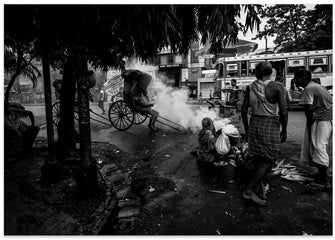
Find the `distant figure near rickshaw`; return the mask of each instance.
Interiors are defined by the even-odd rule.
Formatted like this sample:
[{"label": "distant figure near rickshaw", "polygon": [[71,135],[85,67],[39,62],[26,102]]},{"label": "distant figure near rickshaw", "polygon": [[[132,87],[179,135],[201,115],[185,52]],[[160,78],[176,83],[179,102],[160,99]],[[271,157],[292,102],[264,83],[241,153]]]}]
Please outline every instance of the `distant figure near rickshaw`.
[{"label": "distant figure near rickshaw", "polygon": [[152,78],[149,74],[136,70],[131,69],[122,71],[122,76],[124,79],[124,83],[123,96],[124,100],[128,106],[136,111],[141,114],[150,114],[149,128],[154,131],[158,131],[159,130],[155,127],[155,123],[159,115],[159,113],[151,108],[154,104],[150,102],[147,93],[147,89],[150,83]]}]

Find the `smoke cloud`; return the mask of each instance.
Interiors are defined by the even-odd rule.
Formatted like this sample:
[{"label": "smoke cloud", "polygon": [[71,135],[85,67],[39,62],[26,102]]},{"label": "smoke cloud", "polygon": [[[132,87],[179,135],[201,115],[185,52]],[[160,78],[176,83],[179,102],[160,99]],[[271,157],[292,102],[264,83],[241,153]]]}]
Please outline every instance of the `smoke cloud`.
[{"label": "smoke cloud", "polygon": [[[165,75],[159,74],[156,71],[153,75],[153,79],[149,87],[149,97],[153,98],[154,102],[153,110],[154,109],[159,112],[160,116],[168,119],[182,126],[195,132],[201,129],[201,122],[203,118],[208,117],[212,119],[217,130],[222,128],[226,126],[230,121],[229,119],[225,119],[221,118],[218,109],[209,109],[207,105],[203,106],[188,104],[189,91],[186,87],[182,88],[173,88],[164,84],[164,83],[167,78]],[[150,74],[153,70],[153,66],[141,64],[136,64],[132,63],[134,64],[129,65],[130,68],[139,70]]]}]

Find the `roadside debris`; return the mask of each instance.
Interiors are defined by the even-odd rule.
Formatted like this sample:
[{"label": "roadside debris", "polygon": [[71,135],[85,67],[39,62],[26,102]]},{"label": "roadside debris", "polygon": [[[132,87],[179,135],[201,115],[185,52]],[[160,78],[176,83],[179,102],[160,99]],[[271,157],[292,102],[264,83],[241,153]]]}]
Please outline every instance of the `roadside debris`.
[{"label": "roadside debris", "polygon": [[149,192],[154,192],[155,190],[156,189],[151,186],[149,186]]},{"label": "roadside debris", "polygon": [[285,190],[286,190],[292,193],[292,190],[288,187],[282,185],[281,187]]},{"label": "roadside debris", "polygon": [[230,216],[234,218],[234,216],[228,212],[226,210],[225,213],[227,216]]},{"label": "roadside debris", "polygon": [[228,163],[224,161],[220,161],[218,162],[214,162],[213,165],[217,167],[220,166],[227,166],[228,164]]},{"label": "roadside debris", "polygon": [[236,167],[236,163],[235,160],[230,159],[229,164],[230,164],[234,167]]},{"label": "roadside debris", "polygon": [[276,167],[272,168],[273,175],[281,175],[282,178],[292,181],[296,181],[300,182],[307,181],[312,181],[313,179],[306,177],[303,173],[299,172],[296,168],[296,166],[289,164],[284,164],[285,159],[284,159],[278,163]]},{"label": "roadside debris", "polygon": [[210,192],[223,194],[227,194],[226,193],[225,191],[213,190],[207,190]]}]

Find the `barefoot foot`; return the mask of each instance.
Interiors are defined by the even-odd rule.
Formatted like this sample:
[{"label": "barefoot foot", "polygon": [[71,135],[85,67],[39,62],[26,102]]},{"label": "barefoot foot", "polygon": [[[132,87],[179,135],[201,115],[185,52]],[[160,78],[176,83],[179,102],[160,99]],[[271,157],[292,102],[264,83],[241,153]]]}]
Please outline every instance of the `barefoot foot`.
[{"label": "barefoot foot", "polygon": [[245,199],[247,199],[251,200],[260,205],[265,205],[266,203],[266,201],[261,199],[262,198],[260,198],[252,191],[245,191],[242,193],[242,197]]}]

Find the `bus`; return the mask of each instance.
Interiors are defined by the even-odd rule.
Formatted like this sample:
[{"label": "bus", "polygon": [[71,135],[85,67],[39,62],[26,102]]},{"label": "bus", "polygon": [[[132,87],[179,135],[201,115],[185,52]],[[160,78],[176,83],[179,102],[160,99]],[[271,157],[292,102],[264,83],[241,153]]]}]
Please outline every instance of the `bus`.
[{"label": "bus", "polygon": [[216,66],[217,72],[216,80],[220,83],[221,89],[228,88],[230,87],[230,83],[232,79],[236,79],[237,84],[241,89],[255,80],[255,67],[258,62],[266,60],[270,62],[276,71],[276,80],[282,82],[285,88],[289,90],[291,87],[291,82],[294,76],[295,71],[299,69],[306,69],[312,72],[312,78],[316,80],[328,89],[332,94],[332,87],[333,83],[332,76],[333,71],[332,50],[319,50],[315,51],[294,52],[286,53],[275,53],[260,55],[219,58]]}]

